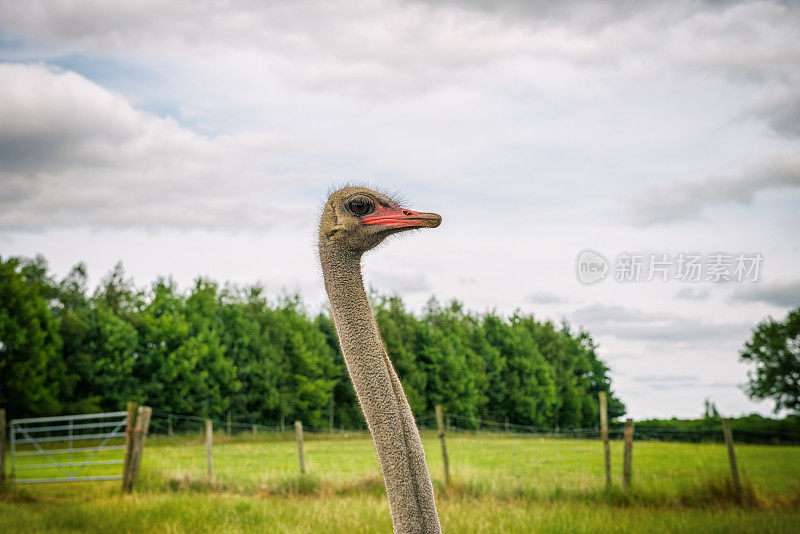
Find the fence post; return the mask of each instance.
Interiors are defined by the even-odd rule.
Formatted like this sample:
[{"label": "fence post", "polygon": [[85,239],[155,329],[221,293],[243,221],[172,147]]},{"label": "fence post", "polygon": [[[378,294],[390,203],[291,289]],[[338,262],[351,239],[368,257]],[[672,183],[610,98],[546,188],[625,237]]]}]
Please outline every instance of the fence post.
[{"label": "fence post", "polygon": [[726,443],[734,486],[739,493],[741,490],[741,485],[734,448],[732,432],[730,426],[729,419],[723,417],[722,423],[724,438]]},{"label": "fence post", "polygon": [[230,437],[232,433],[231,434],[232,420],[231,412],[230,409],[227,413],[227,433],[228,437]]},{"label": "fence post", "polygon": [[608,429],[607,400],[605,391],[599,391],[599,401],[601,425],[601,439],[603,440],[605,463],[606,487],[610,488],[612,484],[611,475],[611,459],[609,438]]},{"label": "fence post", "polygon": [[257,433],[257,426],[258,425],[254,424],[252,426],[252,431],[253,435],[256,435]]},{"label": "fence post", "polygon": [[16,431],[15,426],[13,420],[9,422],[10,438],[11,454],[10,471],[9,478],[13,480],[16,478],[15,473],[15,450]]},{"label": "fence post", "polygon": [[168,436],[173,436],[173,429],[172,414],[169,414],[168,417]]},{"label": "fence post", "polygon": [[329,418],[329,432],[333,432],[334,422],[334,412],[335,404],[333,400],[331,402]]},{"label": "fence post", "polygon": [[441,442],[443,463],[444,479],[445,486],[449,486],[449,461],[446,444],[445,431],[441,405],[436,405],[435,410],[438,432],[438,436]]},{"label": "fence post", "polygon": [[285,417],[286,416],[282,415],[281,416],[280,424],[281,432],[285,432],[286,431],[285,424]]},{"label": "fence post", "polygon": [[132,438],[133,445],[132,454],[130,460],[127,478],[123,478],[123,489],[128,492],[132,491],[134,485],[140,469],[141,461],[143,454],[143,449],[148,431],[152,408],[145,406],[139,406],[135,427]]},{"label": "fence post", "polygon": [[137,403],[133,402],[128,402],[126,408],[127,413],[126,436],[125,435],[123,470],[123,490],[127,490],[127,481],[130,475],[130,467],[133,450],[134,436],[134,430],[136,423]]},{"label": "fence post", "polygon": [[298,448],[300,470],[301,474],[306,474],[304,458],[303,441],[303,429],[302,422],[298,420],[294,422],[296,435]]},{"label": "fence post", "polygon": [[634,431],[633,419],[626,419],[624,434],[624,447],[623,470],[623,489],[627,491],[631,484],[632,454]]},{"label": "fence post", "polygon": [[207,457],[207,477],[210,481],[213,479],[212,462],[213,433],[213,425],[211,419],[205,419],[205,442]]},{"label": "fence post", "polygon": [[6,438],[6,414],[4,408],[0,408],[0,485],[5,483],[5,452],[6,444],[5,446]]}]

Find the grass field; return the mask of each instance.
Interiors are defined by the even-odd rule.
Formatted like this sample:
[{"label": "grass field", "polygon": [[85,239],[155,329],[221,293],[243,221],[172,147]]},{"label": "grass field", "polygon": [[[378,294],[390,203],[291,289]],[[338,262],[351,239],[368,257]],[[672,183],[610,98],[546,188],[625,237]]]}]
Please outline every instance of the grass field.
[{"label": "grass field", "polygon": [[[634,449],[634,488],[627,495],[619,489],[622,451],[620,442],[611,443],[616,488],[608,491],[603,488],[602,447],[598,441],[564,439],[560,440],[493,434],[457,434],[448,437],[453,484],[444,490],[439,443],[431,432],[422,435],[437,492],[437,502],[445,532],[692,532],[797,532],[800,521],[800,447],[738,445],[737,457],[747,483],[744,495],[736,495],[727,482],[728,466],[724,445],[636,442]],[[375,453],[368,436],[361,433],[307,436],[305,447],[308,476],[297,475],[297,450],[291,435],[244,436],[230,440],[220,434],[214,448],[214,483],[205,479],[205,452],[198,435],[148,439],[136,493],[124,496],[117,482],[105,482],[7,486],[0,494],[0,532],[391,532],[391,523]],[[120,469],[111,466],[94,470],[91,474]],[[26,472],[24,476],[40,476],[35,470]]]}]

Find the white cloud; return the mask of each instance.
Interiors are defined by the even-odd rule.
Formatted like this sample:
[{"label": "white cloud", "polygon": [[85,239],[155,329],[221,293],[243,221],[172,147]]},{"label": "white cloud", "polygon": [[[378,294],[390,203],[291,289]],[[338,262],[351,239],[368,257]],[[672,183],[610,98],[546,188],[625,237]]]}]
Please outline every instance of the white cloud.
[{"label": "white cloud", "polygon": [[282,176],[269,171],[270,161],[277,161],[276,151],[286,142],[263,134],[224,135],[209,139],[179,126],[173,120],[159,118],[134,109],[124,97],[111,92],[72,72],[59,72],[42,65],[0,64],[0,176],[0,229],[13,230],[76,225],[155,228],[166,226],[215,229],[261,228],[273,225],[284,211],[271,205],[267,191],[280,186]]}]

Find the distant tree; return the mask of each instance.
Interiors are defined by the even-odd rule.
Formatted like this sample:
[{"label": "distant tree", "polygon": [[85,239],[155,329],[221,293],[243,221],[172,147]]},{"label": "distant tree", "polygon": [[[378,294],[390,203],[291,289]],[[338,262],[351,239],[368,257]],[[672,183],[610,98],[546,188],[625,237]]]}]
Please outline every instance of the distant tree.
[{"label": "distant tree", "polygon": [[709,399],[704,399],[704,412],[703,417],[706,419],[715,419],[720,417],[719,412],[715,403]]},{"label": "distant tree", "polygon": [[135,289],[132,279],[126,279],[124,269],[122,262],[118,262],[114,266],[112,270],[102,279],[93,297],[96,302],[100,303],[118,315],[128,316],[136,311],[140,306],[140,302],[142,295]]},{"label": "distant tree", "polygon": [[[129,400],[148,403],[159,411],[222,418],[229,409],[236,418],[272,424],[299,419],[313,428],[327,427],[332,412],[336,426],[354,427],[365,424],[341,353],[333,321],[327,311],[310,318],[297,294],[269,301],[260,287],[238,289],[201,278],[184,292],[170,279],[158,279],[146,289],[136,287],[119,262],[90,294],[86,266],[78,263],[61,281],[54,281],[42,256],[31,259],[15,258],[0,263],[0,403],[14,416],[118,410]],[[459,417],[458,425],[477,428],[479,419],[549,427],[596,426],[598,419],[598,391],[608,392],[610,419],[624,415],[626,406],[612,393],[609,369],[597,355],[597,346],[588,333],[544,322],[519,312],[507,317],[493,313],[471,314],[457,301],[442,305],[432,298],[419,316],[406,309],[400,297],[372,294],[371,301],[383,339],[416,416],[430,416],[436,403]]]},{"label": "distant tree", "polygon": [[770,318],[761,323],[754,329],[752,338],[745,345],[740,355],[742,361],[753,364],[754,368],[748,371],[748,382],[745,386],[745,391],[751,398],[762,399],[772,398],[775,403],[774,410],[786,409],[800,413],[800,306],[788,313],[785,321],[779,322]]}]

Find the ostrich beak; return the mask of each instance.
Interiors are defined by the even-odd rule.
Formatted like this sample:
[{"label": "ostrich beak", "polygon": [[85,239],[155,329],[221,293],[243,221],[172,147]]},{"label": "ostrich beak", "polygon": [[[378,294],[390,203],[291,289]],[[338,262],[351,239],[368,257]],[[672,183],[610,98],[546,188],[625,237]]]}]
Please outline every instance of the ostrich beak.
[{"label": "ostrich beak", "polygon": [[380,205],[374,213],[362,219],[362,223],[366,225],[376,225],[385,226],[389,228],[420,228],[424,227],[433,228],[438,227],[441,223],[442,219],[440,215],[433,213],[418,212],[394,206],[384,206]]}]

